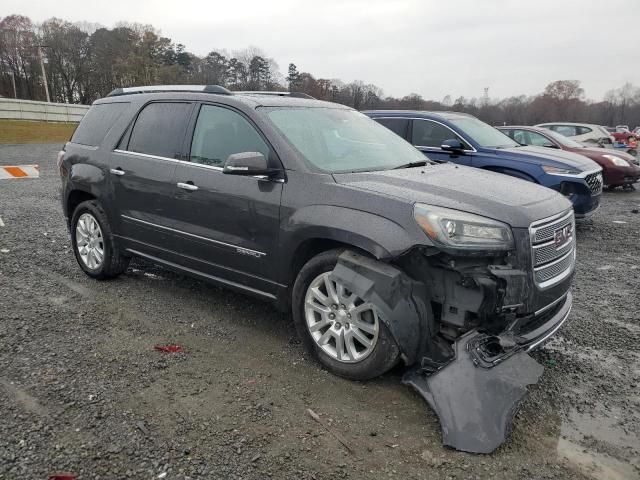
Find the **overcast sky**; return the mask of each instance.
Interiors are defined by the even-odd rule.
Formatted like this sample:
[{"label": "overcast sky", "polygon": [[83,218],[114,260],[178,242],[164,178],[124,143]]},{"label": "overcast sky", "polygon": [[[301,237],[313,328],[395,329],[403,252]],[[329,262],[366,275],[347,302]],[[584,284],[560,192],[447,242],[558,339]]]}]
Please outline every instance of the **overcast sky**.
[{"label": "overcast sky", "polygon": [[260,48],[277,62],[284,75],[290,62],[320,78],[338,78],[346,82],[358,79],[381,87],[387,95],[400,96],[415,92],[428,99],[441,100],[447,93],[454,99],[460,96],[481,97],[486,86],[491,97],[540,93],[548,82],[560,79],[579,79],[588,97],[599,101],[608,90],[630,81],[640,86],[640,2],[636,0],[379,0],[282,0],[196,1],[106,0],[99,2],[72,0],[1,0],[0,16],[16,13],[28,15],[35,23],[54,16],[73,21],[97,22],[110,28],[118,21],[150,23],[175,42],[184,44],[188,50],[201,56],[214,49],[239,50],[252,45]]}]

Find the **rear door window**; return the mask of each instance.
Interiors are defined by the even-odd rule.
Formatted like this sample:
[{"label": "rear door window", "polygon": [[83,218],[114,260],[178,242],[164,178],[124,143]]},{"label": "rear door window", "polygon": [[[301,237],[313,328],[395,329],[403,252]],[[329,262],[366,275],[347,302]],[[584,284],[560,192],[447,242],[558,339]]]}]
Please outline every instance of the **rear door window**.
[{"label": "rear door window", "polygon": [[141,153],[174,159],[180,158],[186,125],[192,107],[192,103],[165,102],[167,103],[158,102],[146,105],[139,114],[132,130],[127,150],[133,152]]},{"label": "rear door window", "polygon": [[88,146],[99,146],[102,142],[109,131],[118,119],[130,104],[127,102],[118,102],[116,103],[106,103],[93,105],[85,115],[72,136],[71,142]]},{"label": "rear door window", "polygon": [[408,119],[398,118],[376,118],[375,121],[384,126],[406,140],[408,139],[409,121]]}]

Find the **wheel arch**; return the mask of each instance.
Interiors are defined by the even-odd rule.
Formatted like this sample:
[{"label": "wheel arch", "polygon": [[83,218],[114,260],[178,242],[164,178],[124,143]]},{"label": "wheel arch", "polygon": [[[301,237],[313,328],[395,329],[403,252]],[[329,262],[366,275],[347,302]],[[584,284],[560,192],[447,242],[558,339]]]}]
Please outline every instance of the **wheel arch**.
[{"label": "wheel arch", "polygon": [[74,212],[78,205],[83,202],[89,200],[96,200],[97,198],[94,194],[84,190],[80,189],[72,189],[68,194],[66,198],[65,206],[65,210],[64,212],[68,223],[70,222]]},{"label": "wheel arch", "polygon": [[291,286],[302,266],[314,256],[328,250],[343,247],[382,261],[390,261],[398,257],[419,242],[416,238],[401,225],[382,216],[367,212],[343,207],[316,205],[303,208],[294,213],[282,227],[283,236],[281,241],[280,250],[289,261],[284,263],[280,276],[282,284]]}]

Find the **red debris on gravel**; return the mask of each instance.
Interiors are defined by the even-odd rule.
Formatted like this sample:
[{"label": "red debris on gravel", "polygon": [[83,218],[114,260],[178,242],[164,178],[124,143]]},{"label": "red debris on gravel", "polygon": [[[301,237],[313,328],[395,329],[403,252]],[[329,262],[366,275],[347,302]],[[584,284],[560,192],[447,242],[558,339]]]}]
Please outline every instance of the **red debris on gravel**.
[{"label": "red debris on gravel", "polygon": [[76,480],[76,476],[74,474],[70,473],[59,473],[55,474],[49,475],[48,480]]},{"label": "red debris on gravel", "polygon": [[166,353],[178,353],[183,351],[182,347],[178,345],[155,345],[154,348],[155,350],[160,351]]}]

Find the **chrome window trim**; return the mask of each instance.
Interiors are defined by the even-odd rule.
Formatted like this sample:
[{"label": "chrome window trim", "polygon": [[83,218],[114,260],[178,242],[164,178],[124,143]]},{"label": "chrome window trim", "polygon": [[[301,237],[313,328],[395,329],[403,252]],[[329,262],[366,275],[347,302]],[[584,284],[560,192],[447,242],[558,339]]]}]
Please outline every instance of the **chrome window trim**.
[{"label": "chrome window trim", "polygon": [[[469,153],[473,153],[477,151],[465,136],[459,134],[454,131],[448,126],[439,121],[433,119],[429,119],[420,117],[404,117],[394,116],[390,117],[380,116],[369,117],[374,120],[379,119],[392,119],[417,120],[430,121],[438,124],[448,129],[458,137],[462,138],[471,148],[471,150],[465,149],[464,152]],[[414,145],[410,142],[414,147],[419,148],[430,149],[436,151],[445,152],[441,148],[437,147],[417,145]],[[412,136],[412,130],[411,133]]]},{"label": "chrome window trim", "polygon": [[266,253],[250,249],[236,245],[223,242],[187,232],[169,227],[164,226],[132,217],[127,215],[122,214],[121,217],[125,219],[141,223],[146,225],[184,235],[228,247],[235,249],[239,253],[246,253],[252,256],[259,258],[266,255]]},{"label": "chrome window trim", "polygon": [[183,164],[191,165],[214,170],[222,171],[224,169],[221,167],[201,164],[194,162],[176,159],[171,158],[167,157],[143,153],[130,151],[126,150],[116,149],[115,148],[114,153],[118,153],[131,155],[160,160],[168,161]]},{"label": "chrome window trim", "polygon": [[[114,149],[114,153],[126,154],[159,160],[162,160],[191,166],[223,172],[223,168],[215,166],[207,165],[189,161],[174,159],[166,157],[124,150],[118,149]],[[285,180],[280,178],[274,179],[268,177],[264,175],[252,175],[247,177],[254,178],[263,181],[268,181],[278,183],[285,183]]]}]

